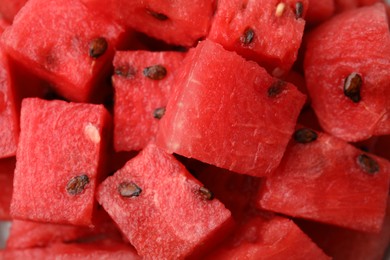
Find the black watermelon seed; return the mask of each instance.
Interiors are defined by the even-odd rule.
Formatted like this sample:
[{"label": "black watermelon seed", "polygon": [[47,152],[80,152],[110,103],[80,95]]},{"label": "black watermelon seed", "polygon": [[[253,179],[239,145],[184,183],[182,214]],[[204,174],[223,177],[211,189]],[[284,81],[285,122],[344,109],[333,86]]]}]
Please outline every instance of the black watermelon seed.
[{"label": "black watermelon seed", "polygon": [[302,18],[304,9],[303,3],[300,1],[298,1],[295,5],[295,13],[296,19]]},{"label": "black watermelon seed", "polygon": [[119,194],[123,197],[137,197],[141,195],[142,189],[133,182],[123,182],[118,185],[118,190]]},{"label": "black watermelon seed", "polygon": [[101,37],[99,37],[92,40],[89,45],[89,56],[92,58],[97,58],[103,55],[107,49],[108,45],[108,44],[105,38]]},{"label": "black watermelon seed", "polygon": [[200,187],[198,192],[204,200],[212,200],[214,199],[214,195],[211,191],[204,187]]},{"label": "black watermelon seed", "polygon": [[120,66],[115,68],[115,74],[122,77],[129,78],[134,77],[136,73],[134,68],[126,65],[124,66]]},{"label": "black watermelon seed", "polygon": [[240,42],[244,45],[248,45],[253,41],[255,34],[254,30],[251,28],[247,28],[244,32],[242,36],[240,38]]},{"label": "black watermelon seed", "polygon": [[295,141],[299,143],[304,143],[302,144],[309,143],[315,141],[318,137],[317,133],[314,131],[310,129],[306,128],[302,128],[295,131],[293,136]]},{"label": "black watermelon seed", "polygon": [[268,97],[274,98],[275,97],[282,93],[285,88],[286,84],[286,82],[281,80],[276,80],[268,89]]},{"label": "black watermelon seed", "polygon": [[377,162],[372,158],[369,156],[365,154],[360,154],[357,158],[357,162],[361,169],[367,173],[372,174],[372,175],[378,172],[379,172],[379,166]]},{"label": "black watermelon seed", "polygon": [[147,13],[157,19],[157,20],[164,21],[168,20],[168,16],[167,16],[164,14],[153,11],[149,9],[147,9]]},{"label": "black watermelon seed", "polygon": [[164,116],[166,109],[165,107],[163,107],[155,109],[153,113],[153,117],[157,119],[161,119]]},{"label": "black watermelon seed", "polygon": [[144,69],[143,72],[144,76],[145,76],[153,80],[160,80],[166,77],[167,71],[165,67],[161,65],[153,65],[155,66],[151,66]]},{"label": "black watermelon seed", "polygon": [[344,95],[351,99],[352,101],[356,103],[360,101],[361,99],[360,93],[363,82],[361,75],[355,72],[353,72],[345,79],[344,86]]},{"label": "black watermelon seed", "polygon": [[79,175],[81,176],[76,176],[70,179],[68,183],[67,182],[66,190],[68,194],[73,195],[77,195],[83,192],[85,188],[85,186],[89,183],[89,179],[87,175]]}]

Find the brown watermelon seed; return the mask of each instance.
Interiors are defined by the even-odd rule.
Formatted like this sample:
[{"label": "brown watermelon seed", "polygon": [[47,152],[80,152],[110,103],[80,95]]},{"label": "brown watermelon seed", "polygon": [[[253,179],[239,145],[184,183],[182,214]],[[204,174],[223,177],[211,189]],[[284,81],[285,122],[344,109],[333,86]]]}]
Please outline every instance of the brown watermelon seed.
[{"label": "brown watermelon seed", "polygon": [[164,14],[153,11],[149,9],[147,9],[147,13],[157,19],[157,20],[164,21],[168,20],[168,16],[167,16]]},{"label": "brown watermelon seed", "polygon": [[166,77],[167,71],[165,67],[161,65],[153,65],[155,66],[151,66],[144,69],[143,72],[144,76],[145,76],[153,80],[160,80]]},{"label": "brown watermelon seed", "polygon": [[166,109],[165,107],[161,107],[156,109],[155,109],[153,113],[153,117],[157,119],[161,119],[164,116]]},{"label": "brown watermelon seed", "polygon": [[304,10],[304,7],[302,2],[301,1],[297,1],[299,2],[296,2],[295,7],[295,13],[296,19],[302,18]]},{"label": "brown watermelon seed", "polygon": [[282,2],[280,2],[276,7],[275,16],[277,17],[281,17],[283,14],[285,10],[286,6],[286,4]]},{"label": "brown watermelon seed", "polygon": [[295,141],[299,143],[304,143],[302,144],[309,143],[315,141],[318,137],[317,133],[314,131],[310,129],[306,128],[302,128],[295,131],[293,136]]},{"label": "brown watermelon seed", "polygon": [[363,82],[361,75],[355,72],[353,72],[345,79],[344,86],[344,95],[351,99],[355,104],[361,100],[360,93],[360,92]]},{"label": "brown watermelon seed", "polygon": [[377,162],[372,158],[369,156],[365,154],[360,154],[357,158],[357,162],[361,169],[367,173],[372,174],[374,174],[378,172],[379,170],[379,166]]},{"label": "brown watermelon seed", "polygon": [[204,187],[200,187],[198,193],[199,191],[199,193],[204,200],[212,200],[214,199],[214,195],[211,191]]},{"label": "brown watermelon seed", "polygon": [[76,176],[70,179],[68,183],[67,182],[66,191],[71,195],[77,195],[83,192],[85,188],[85,186],[89,183],[89,179],[87,175],[83,174],[84,175]]},{"label": "brown watermelon seed", "polygon": [[255,34],[254,30],[251,28],[247,28],[244,32],[242,36],[240,38],[240,42],[244,45],[248,45],[253,41]]},{"label": "brown watermelon seed", "polygon": [[123,182],[118,185],[118,190],[119,194],[123,197],[137,197],[141,195],[142,189],[133,182]]},{"label": "brown watermelon seed", "polygon": [[122,77],[129,78],[134,77],[136,73],[135,74],[135,69],[133,67],[125,66],[127,65],[123,66],[122,66],[115,68],[115,74]]},{"label": "brown watermelon seed", "polygon": [[95,58],[95,59],[103,55],[107,49],[108,45],[108,44],[105,38],[101,37],[99,37],[92,40],[89,45],[89,55],[91,58]]},{"label": "brown watermelon seed", "polygon": [[285,88],[286,84],[286,82],[282,80],[276,80],[268,89],[268,97],[274,98],[275,97],[281,94]]}]

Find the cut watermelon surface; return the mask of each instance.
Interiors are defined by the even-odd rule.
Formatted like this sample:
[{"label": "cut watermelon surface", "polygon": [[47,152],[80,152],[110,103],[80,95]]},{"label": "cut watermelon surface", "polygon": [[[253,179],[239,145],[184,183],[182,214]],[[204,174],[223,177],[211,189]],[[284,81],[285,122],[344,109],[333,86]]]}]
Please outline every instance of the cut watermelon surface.
[{"label": "cut watermelon surface", "polygon": [[0,187],[2,187],[2,189],[0,199],[0,221],[3,220],[10,220],[11,218],[10,213],[10,209],[11,199],[13,191],[13,180],[14,172],[16,161],[14,157],[10,158],[0,160]]},{"label": "cut watermelon surface", "polygon": [[185,54],[178,52],[159,52],[135,51],[133,52],[117,52],[114,60],[115,74],[112,79],[115,91],[114,116],[114,146],[116,151],[124,151],[139,150],[145,147],[149,142],[153,142],[158,128],[158,123],[164,114],[165,109],[173,86],[173,80],[174,74],[181,64]]},{"label": "cut watermelon surface", "polygon": [[187,171],[174,157],[154,145],[149,145],[136,157],[128,162],[123,168],[107,179],[100,185],[97,198],[135,248],[140,256],[149,259],[182,259],[192,254],[199,254],[207,247],[223,238],[222,234],[231,226],[231,214],[218,200],[213,198],[212,193],[193,177]]},{"label": "cut watermelon surface", "polygon": [[1,16],[9,22],[11,23],[13,20],[15,16],[24,5],[26,4],[27,0],[0,0],[0,12]]},{"label": "cut watermelon surface", "polygon": [[390,80],[390,37],[385,10],[383,4],[378,4],[369,7],[365,7],[342,13],[321,25],[313,31],[309,39],[305,59],[305,72],[307,85],[312,101],[312,105],[324,130],[338,137],[348,141],[357,141],[367,139],[373,135],[384,135],[390,133],[389,101],[390,91],[388,84]]},{"label": "cut watermelon surface", "polygon": [[334,0],[324,0],[320,1],[316,0],[309,0],[309,5],[305,19],[310,24],[316,24],[324,21],[328,19],[334,14],[335,10],[335,4]]},{"label": "cut watermelon surface", "polygon": [[187,55],[182,68],[175,81],[175,89],[168,103],[164,117],[160,120],[156,143],[171,152],[195,159],[240,173],[256,176],[264,176],[270,173],[279,163],[292,132],[300,110],[305,102],[305,96],[298,91],[295,86],[269,76],[266,71],[255,63],[246,61],[235,53],[226,51],[218,44],[208,40],[202,42]]},{"label": "cut watermelon surface", "polygon": [[364,152],[341,140],[323,133],[316,132],[307,128],[298,128],[286,151],[285,155],[280,165],[273,175],[263,182],[260,192],[259,201],[259,207],[295,217],[303,218],[368,232],[378,232],[381,228],[385,214],[390,180],[390,162],[386,160]]},{"label": "cut watermelon surface", "polygon": [[102,174],[104,158],[103,157],[111,123],[109,113],[100,105],[69,103],[62,101],[47,101],[33,98],[23,100],[21,115],[21,130],[14,181],[14,192],[11,205],[11,213],[14,218],[26,219],[51,223],[68,223],[80,225],[91,225],[91,220],[94,204],[95,186]]}]

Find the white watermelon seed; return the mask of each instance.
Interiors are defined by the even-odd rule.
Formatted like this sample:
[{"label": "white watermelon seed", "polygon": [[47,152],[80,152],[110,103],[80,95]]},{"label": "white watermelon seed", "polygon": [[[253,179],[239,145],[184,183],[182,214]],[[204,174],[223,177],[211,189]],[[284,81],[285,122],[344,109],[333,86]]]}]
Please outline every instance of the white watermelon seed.
[{"label": "white watermelon seed", "polygon": [[85,188],[85,186],[89,183],[89,179],[87,175],[83,174],[83,175],[72,177],[67,184],[66,189],[67,193],[71,195],[77,195],[83,192]]},{"label": "white watermelon seed", "polygon": [[123,197],[137,197],[141,195],[142,189],[133,182],[123,182],[118,185],[118,190],[119,194]]},{"label": "white watermelon seed", "polygon": [[101,137],[99,131],[97,127],[91,123],[88,123],[84,128],[84,133],[85,137],[91,141],[96,144],[100,143],[101,139]]},{"label": "white watermelon seed", "polygon": [[285,10],[286,6],[286,4],[282,2],[281,2],[276,6],[276,10],[275,13],[276,17],[281,17],[283,14]]}]

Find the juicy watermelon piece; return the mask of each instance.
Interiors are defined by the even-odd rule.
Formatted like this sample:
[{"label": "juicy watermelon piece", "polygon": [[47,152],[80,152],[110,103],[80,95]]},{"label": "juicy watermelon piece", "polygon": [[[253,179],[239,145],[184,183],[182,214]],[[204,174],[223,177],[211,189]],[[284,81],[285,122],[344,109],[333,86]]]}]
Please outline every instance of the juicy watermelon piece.
[{"label": "juicy watermelon piece", "polygon": [[[308,4],[308,0],[301,1],[293,0],[282,1],[278,0],[261,0],[257,1],[237,0],[219,0],[218,7],[210,31],[208,38],[222,45],[229,50],[235,51],[247,59],[254,60],[272,72],[274,76],[280,76],[289,70],[296,59],[298,50],[301,43],[305,22],[302,18],[306,12]],[[299,2],[301,6],[299,11],[296,6]]]},{"label": "juicy watermelon piece", "polygon": [[236,172],[256,176],[264,176],[271,172],[279,163],[293,131],[298,114],[305,101],[305,97],[292,85],[273,78],[262,68],[255,63],[245,60],[233,52],[226,51],[220,45],[206,39],[187,55],[182,68],[175,79],[175,88],[168,103],[164,117],[160,120],[156,143],[171,153],[176,153],[186,157],[191,157],[210,164]]},{"label": "juicy watermelon piece", "polygon": [[[348,141],[357,141],[367,139],[373,135],[384,135],[390,133],[390,88],[388,84],[390,80],[390,35],[385,10],[381,3],[370,7],[365,7],[342,13],[321,25],[313,31],[309,40],[305,60],[305,73],[307,85],[312,101],[312,105],[324,130],[338,137]],[[355,42],[360,44],[350,44]]]},{"label": "juicy watermelon piece", "polygon": [[323,133],[313,131],[307,128],[298,128],[286,151],[284,158],[275,173],[262,183],[259,199],[259,207],[295,217],[303,218],[368,232],[378,232],[382,225],[385,214],[390,181],[390,162],[379,157],[364,152],[341,140]]},{"label": "juicy watermelon piece", "polygon": [[185,55],[184,53],[174,52],[170,52],[127,51],[125,52],[117,52],[114,59],[115,74],[112,79],[115,91],[114,118],[114,146],[116,151],[123,151],[140,150],[145,147],[148,143],[154,141],[158,126],[159,119],[163,114],[169,98],[173,84],[172,82],[174,73],[180,66]]},{"label": "juicy watermelon piece", "polygon": [[309,0],[309,5],[305,19],[310,24],[317,24],[322,22],[328,19],[334,14],[335,10],[335,5],[334,0],[320,0],[322,1],[314,0]]},{"label": "juicy watermelon piece", "polygon": [[194,252],[198,254],[204,250],[203,246],[210,246],[217,241],[230,226],[231,220],[231,214],[218,200],[213,199],[212,195],[202,184],[189,174],[185,168],[171,155],[152,144],[146,147],[139,155],[131,160],[120,170],[112,176],[107,178],[99,187],[97,198],[138,252],[140,256],[150,259],[181,259]]},{"label": "juicy watermelon piece", "polygon": [[381,0],[334,0],[336,9],[336,12],[342,12],[357,8],[362,6],[366,6],[376,4],[374,3],[385,2]]},{"label": "juicy watermelon piece", "polygon": [[26,4],[27,0],[0,0],[0,12],[1,16],[9,22],[12,23],[13,20],[15,16],[24,5]]},{"label": "juicy watermelon piece", "polygon": [[77,0],[60,0],[56,1],[30,0],[18,14],[13,23],[3,34],[2,39],[8,53],[17,61],[52,83],[59,94],[73,101],[89,101],[93,92],[96,96],[100,93],[95,88],[99,87],[99,82],[107,77],[110,70],[115,48],[122,44],[123,28],[117,24],[89,10]]},{"label": "juicy watermelon piece", "polygon": [[110,116],[102,105],[80,104],[61,101],[47,101],[34,98],[23,100],[21,115],[21,132],[17,155],[17,162],[14,179],[14,193],[11,205],[11,213],[14,218],[26,219],[51,223],[57,223],[83,225],[91,225],[91,220],[94,203],[94,197],[96,184],[101,177],[104,164],[104,152],[106,148],[110,125]]},{"label": "juicy watermelon piece", "polygon": [[0,220],[9,220],[11,219],[10,214],[10,209],[11,199],[13,191],[13,180],[14,172],[16,161],[14,157],[10,158],[0,160],[0,187],[2,187],[2,189],[0,199]]},{"label": "juicy watermelon piece", "polygon": [[311,241],[309,237],[302,232],[291,220],[281,217],[272,217],[269,219],[259,216],[251,218],[242,224],[236,229],[234,234],[229,238],[227,242],[209,256],[207,259],[217,260],[232,259],[268,259],[272,260],[281,259],[330,259],[318,246]]},{"label": "juicy watermelon piece", "polygon": [[207,36],[210,27],[214,12],[215,0],[195,0],[191,1],[181,0],[170,1],[148,0],[134,0],[130,1],[124,0],[82,0],[89,6],[91,10],[98,10],[116,19],[120,24],[144,33],[155,38],[160,39],[168,43],[183,46],[193,46],[198,40]]},{"label": "juicy watermelon piece", "polygon": [[379,234],[370,234],[356,231],[333,226],[306,221],[298,224],[314,241],[317,244],[330,256],[331,256],[336,260],[362,260],[373,259],[382,260],[389,259],[385,257],[385,252],[390,244],[390,199],[388,205],[386,218]]}]

